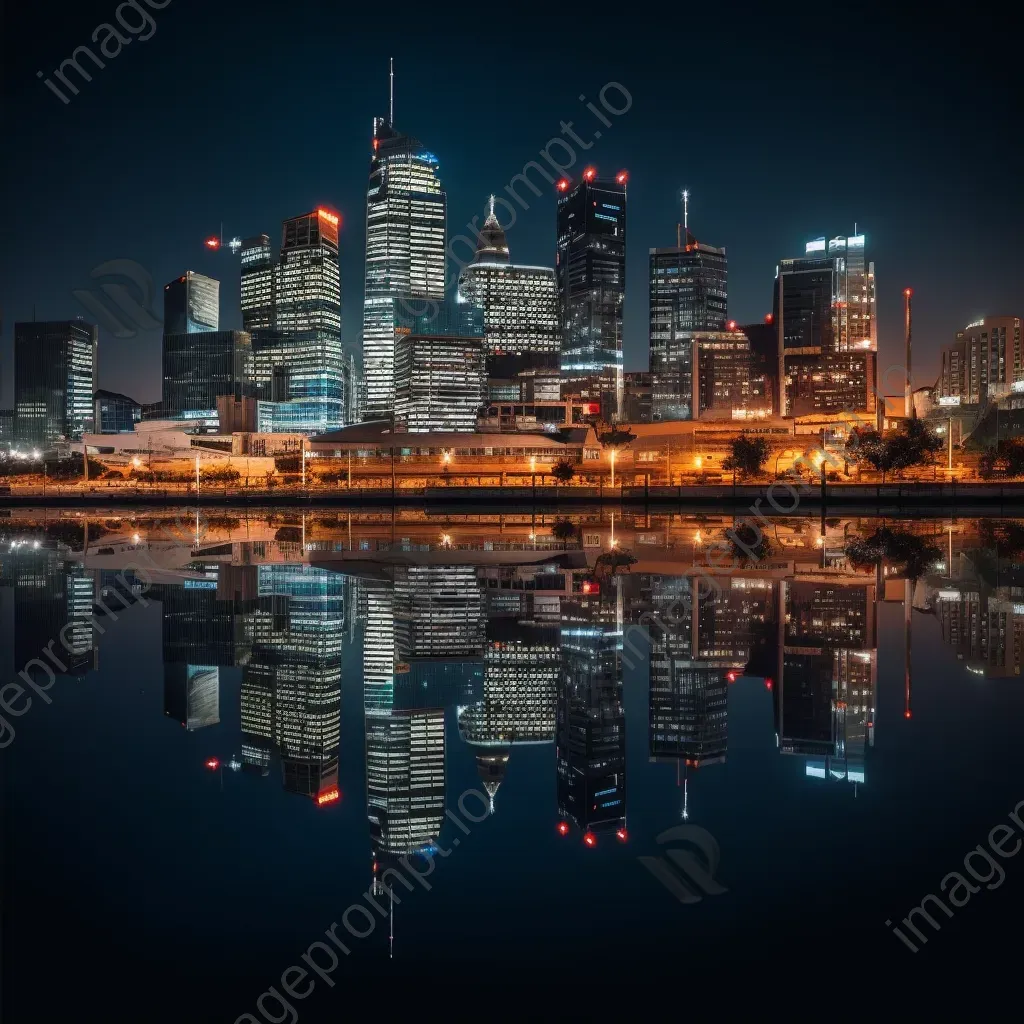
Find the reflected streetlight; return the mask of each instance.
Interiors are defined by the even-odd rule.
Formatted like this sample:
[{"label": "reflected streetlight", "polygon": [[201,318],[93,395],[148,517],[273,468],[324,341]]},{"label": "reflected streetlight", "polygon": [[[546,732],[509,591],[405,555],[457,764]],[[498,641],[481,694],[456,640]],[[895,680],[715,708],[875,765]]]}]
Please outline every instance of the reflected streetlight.
[{"label": "reflected streetlight", "polygon": [[611,484],[613,489],[615,485],[615,472],[616,450],[612,449],[610,453]]}]

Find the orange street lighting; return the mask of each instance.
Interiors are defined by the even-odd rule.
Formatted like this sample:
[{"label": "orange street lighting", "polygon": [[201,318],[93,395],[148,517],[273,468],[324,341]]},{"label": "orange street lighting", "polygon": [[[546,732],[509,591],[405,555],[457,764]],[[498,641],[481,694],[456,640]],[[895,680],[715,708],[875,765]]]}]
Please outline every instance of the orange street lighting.
[{"label": "orange street lighting", "polygon": [[698,470],[702,468],[703,462],[703,458],[700,456],[696,456],[694,460],[694,465]]},{"label": "orange street lighting", "polygon": [[141,466],[141,460],[136,456],[132,460],[133,465],[136,469]]},{"label": "orange street lighting", "polygon": [[536,472],[536,456],[530,456],[530,466],[531,472]]},{"label": "orange street lighting", "polygon": [[441,534],[441,540],[442,546],[446,548],[450,548],[452,540],[451,535],[447,533]]},{"label": "orange street lighting", "polygon": [[615,470],[616,450],[612,449],[610,453],[611,482],[611,487],[614,488],[615,482]]},{"label": "orange street lighting", "polygon": [[701,532],[698,528],[694,535],[694,541],[697,546],[702,545],[702,537]]},{"label": "orange street lighting", "polygon": [[452,459],[451,452],[446,450],[442,455],[442,463],[446,465],[450,463]]}]

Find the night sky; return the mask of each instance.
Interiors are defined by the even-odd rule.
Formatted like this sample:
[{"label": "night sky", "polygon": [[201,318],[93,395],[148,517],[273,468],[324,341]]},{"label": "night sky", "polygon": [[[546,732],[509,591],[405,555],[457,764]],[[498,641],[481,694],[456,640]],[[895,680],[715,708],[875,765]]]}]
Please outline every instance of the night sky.
[{"label": "night sky", "polygon": [[[691,189],[690,223],[697,238],[728,249],[730,317],[758,321],[770,308],[775,265],[815,236],[864,231],[877,272],[882,369],[902,358],[902,287],[915,288],[915,384],[933,383],[940,349],[967,322],[984,315],[1024,313],[1019,66],[1004,47],[1006,24],[977,6],[906,17],[860,5],[775,5],[756,15],[725,5],[486,5],[401,8],[295,0],[279,5],[223,0],[173,0],[151,14],[157,29],[147,41],[135,38],[65,105],[40,81],[115,14],[114,0],[82,0],[72,6],[41,2],[5,12],[4,52],[2,345],[1,405],[13,403],[13,322],[25,319],[64,319],[84,312],[71,291],[89,286],[91,269],[115,257],[137,261],[153,276],[158,315],[164,283],[189,268],[221,279],[221,325],[239,327],[237,256],[204,251],[203,238],[223,228],[225,238],[267,232],[277,245],[281,220],[324,204],[340,211],[344,339],[358,340],[361,327],[365,193],[372,116],[387,114],[387,57],[396,59],[395,126],[416,136],[439,156],[451,238],[542,149],[564,119],[593,148],[578,153],[574,173],[591,163],[602,173],[630,171],[625,354],[627,370],[647,366],[647,248],[674,244],[680,188]],[[160,398],[160,338],[157,330],[119,341],[101,327],[99,384],[147,402]],[[507,232],[514,261],[554,265],[555,192],[536,197],[520,189],[530,207]],[[593,101],[611,80],[629,90],[632,107],[604,128],[578,97]]]}]

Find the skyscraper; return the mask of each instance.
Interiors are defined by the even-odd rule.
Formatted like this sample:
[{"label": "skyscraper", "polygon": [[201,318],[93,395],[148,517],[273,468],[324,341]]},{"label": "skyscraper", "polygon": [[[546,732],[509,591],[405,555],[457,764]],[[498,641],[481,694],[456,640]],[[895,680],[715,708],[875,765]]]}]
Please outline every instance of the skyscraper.
[{"label": "skyscraper", "polygon": [[517,356],[533,353],[558,354],[560,350],[560,334],[558,314],[558,295],[554,270],[550,268],[511,264],[506,236],[495,215],[492,195],[488,215],[480,230],[474,259],[462,272],[459,282],[459,297],[484,309],[484,334],[487,354]]},{"label": "skyscraper", "polygon": [[164,334],[187,334],[218,331],[219,327],[219,282],[193,271],[188,271],[164,287]]},{"label": "skyscraper", "polygon": [[339,216],[324,208],[283,221],[280,261],[276,269],[275,328],[281,332],[293,334],[309,331],[315,331],[337,339],[340,354],[341,315],[341,294],[339,260]]},{"label": "skyscraper", "polygon": [[617,416],[621,412],[623,380],[623,307],[625,287],[626,225],[626,172],[621,172],[613,179],[599,179],[594,168],[587,168],[575,187],[565,178],[558,181],[556,269],[562,337],[562,374],[590,395],[601,395],[604,416]]},{"label": "skyscraper", "polygon": [[248,331],[273,328],[275,320],[276,264],[270,238],[266,233],[243,240],[240,252],[241,275],[240,290],[242,321],[242,328]]},{"label": "skyscraper", "polygon": [[1024,347],[1022,343],[1021,321],[1020,317],[987,317],[967,325],[962,331],[958,331],[954,343],[942,350],[942,366],[939,382],[939,392],[942,397],[958,397],[965,403],[978,403],[990,397],[1000,397],[1024,378]]},{"label": "skyscraper", "polygon": [[247,315],[253,320],[267,321],[268,273],[272,273],[272,302],[269,326],[255,329],[253,338],[254,376],[257,393],[268,402],[260,407],[258,430],[265,432],[321,433],[343,427],[347,421],[348,370],[341,340],[341,300],[339,258],[339,216],[328,209],[320,209],[283,221],[280,262],[272,268],[265,235],[243,243],[243,261],[248,253],[251,259],[249,272],[243,268],[243,302],[247,293],[253,302]]},{"label": "skyscraper", "polygon": [[727,318],[727,259],[725,250],[698,242],[684,225],[685,235],[675,247],[650,249],[649,302],[651,364],[653,372],[657,352],[675,335],[684,331],[720,331],[725,329]]},{"label": "skyscraper", "polygon": [[14,430],[16,442],[26,447],[45,448],[62,438],[78,442],[85,433],[92,433],[94,428],[93,396],[96,384],[98,335],[96,327],[81,320],[15,323],[15,419]]},{"label": "skyscraper", "polygon": [[394,365],[395,387],[395,418],[411,432],[451,430],[470,431],[475,430],[478,412],[484,399],[485,367],[482,312],[478,307],[446,301],[438,304],[435,315],[425,314],[410,320],[397,316]]},{"label": "skyscraper", "polygon": [[241,399],[252,378],[252,348],[250,335],[243,331],[206,331],[197,333],[165,334],[163,338],[163,364],[162,415],[192,420],[211,419],[216,416],[217,396],[228,395]]},{"label": "skyscraper", "polygon": [[827,242],[823,237],[807,243],[805,257],[782,260],[777,269],[773,316],[779,338],[779,404],[782,415],[844,411],[874,411],[877,340],[874,264],[866,260],[864,234],[847,237],[838,236]]},{"label": "skyscraper", "polygon": [[413,138],[395,131],[391,117],[374,119],[367,201],[363,339],[364,369],[367,392],[365,419],[391,418],[394,408],[395,306],[410,307],[401,297],[440,300],[445,296],[446,198],[438,176],[439,160]]}]

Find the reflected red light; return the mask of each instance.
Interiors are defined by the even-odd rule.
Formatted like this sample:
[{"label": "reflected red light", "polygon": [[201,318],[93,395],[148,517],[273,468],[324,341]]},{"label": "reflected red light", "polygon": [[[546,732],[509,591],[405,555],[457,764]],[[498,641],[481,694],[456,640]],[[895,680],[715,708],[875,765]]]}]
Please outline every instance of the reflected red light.
[{"label": "reflected red light", "polygon": [[567,822],[563,821],[558,824],[557,829],[560,835],[564,836],[568,834],[569,830],[569,826]]},{"label": "reflected red light", "polygon": [[373,148],[375,152],[378,150],[379,144],[379,139],[375,138],[373,140]]},{"label": "reflected red light", "polygon": [[618,173],[616,177],[616,181],[620,184],[625,184],[628,179],[628,173],[624,170]]},{"label": "reflected red light", "polygon": [[910,710],[906,710],[905,713],[905,718],[909,720],[912,716],[912,714]]},{"label": "reflected red light", "polygon": [[627,829],[623,828],[616,831],[616,835],[619,840],[623,842],[627,841],[628,837]]},{"label": "reflected red light", "polygon": [[588,832],[584,834],[583,840],[585,845],[589,847],[594,847],[596,844],[596,837],[593,833],[588,831]]},{"label": "reflected red light", "polygon": [[904,295],[908,297],[912,296],[913,292],[913,288],[907,288],[905,289],[904,290]]},{"label": "reflected red light", "polygon": [[211,237],[206,239],[204,244],[209,248],[213,250],[219,249],[220,245],[220,240],[216,237]]},{"label": "reflected red light", "polygon": [[732,683],[736,681],[737,676],[735,672],[729,672],[727,675],[728,682]]},{"label": "reflected red light", "polygon": [[773,688],[773,683],[772,679],[768,678],[765,682],[766,687],[770,692]]},{"label": "reflected red light", "polygon": [[317,795],[317,804],[320,806],[340,800],[340,792],[337,786],[332,786],[321,792]]},{"label": "reflected red light", "polygon": [[212,770],[216,770],[220,765],[219,759],[215,757],[212,757],[206,760],[205,765],[208,769]]},{"label": "reflected red light", "polygon": [[568,180],[563,178],[558,181],[556,186],[558,190],[563,192],[568,189],[570,184]]}]

